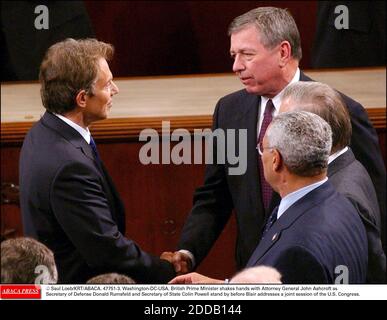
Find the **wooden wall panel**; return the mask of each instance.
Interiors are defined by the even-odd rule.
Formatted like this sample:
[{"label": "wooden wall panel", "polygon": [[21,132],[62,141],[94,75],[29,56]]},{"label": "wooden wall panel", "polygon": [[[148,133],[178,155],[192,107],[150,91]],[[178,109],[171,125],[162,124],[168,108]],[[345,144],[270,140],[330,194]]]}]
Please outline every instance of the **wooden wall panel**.
[{"label": "wooden wall panel", "polygon": [[18,184],[18,162],[20,151],[20,147],[11,147],[3,148],[2,146],[1,151],[1,238],[9,238],[23,235],[23,231],[22,222],[18,202],[17,193],[16,195]]},{"label": "wooden wall panel", "polygon": [[275,6],[289,9],[293,16],[299,28],[303,46],[303,58],[301,62],[301,68],[310,68],[310,61],[311,49],[316,27],[317,0],[312,1],[84,1],[97,38],[113,44],[116,49],[115,59],[111,62],[112,73],[117,77],[152,75],[166,75],[231,72],[232,62],[229,56],[229,38],[227,34],[228,26],[235,17],[259,6]]},{"label": "wooden wall panel", "polygon": [[[97,142],[100,155],[114,181],[126,208],[126,236],[134,240],[145,250],[158,256],[164,251],[175,251],[181,230],[192,205],[192,198],[195,188],[201,185],[203,181],[205,165],[201,164],[192,165],[152,165],[142,165],[139,160],[139,151],[143,143],[137,142]],[[198,271],[213,277],[226,278],[234,273],[234,247],[236,236],[235,218],[232,218],[208,256],[199,268]],[[18,185],[18,161],[21,145],[1,147],[1,182],[12,182]],[[15,204],[2,204],[1,209],[2,235],[7,231],[7,237],[23,236],[20,208]]]},{"label": "wooden wall panel", "polygon": [[[120,142],[98,141],[99,151],[104,162],[116,185],[125,205],[127,222],[126,235],[134,240],[145,250],[159,256],[164,250],[175,250],[183,225],[192,205],[192,196],[195,189],[203,183],[205,165],[201,164],[181,165],[142,165],[138,157],[142,142],[132,141]],[[215,246],[200,266],[198,271],[216,278],[226,278],[235,272],[234,256],[234,246],[236,238],[236,223],[233,216]],[[18,183],[18,160],[20,150],[20,146],[1,146],[1,177],[2,182]],[[6,229],[16,231],[8,236],[22,236],[20,210],[16,204],[8,204],[1,207],[2,235]],[[386,152],[385,147],[386,129],[377,129],[384,159],[386,162]]]},{"label": "wooden wall panel", "polygon": [[[158,255],[165,251],[175,250],[186,218],[192,206],[192,197],[195,189],[203,183],[205,164],[164,165],[156,164],[142,165],[139,160],[139,151],[143,143],[133,142],[131,143],[99,143],[98,147],[105,164],[115,183],[125,204],[126,212],[126,235],[136,241],[145,250],[154,254]],[[200,267],[198,271],[214,277],[225,278],[234,273],[234,267],[235,221],[234,217],[223,232],[216,245]]]}]

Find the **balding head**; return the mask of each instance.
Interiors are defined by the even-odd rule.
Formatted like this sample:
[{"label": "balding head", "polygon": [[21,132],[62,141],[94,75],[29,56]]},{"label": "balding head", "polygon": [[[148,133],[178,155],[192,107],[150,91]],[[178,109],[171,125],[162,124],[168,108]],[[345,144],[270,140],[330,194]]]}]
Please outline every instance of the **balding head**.
[{"label": "balding head", "polygon": [[331,153],[338,151],[349,145],[351,140],[352,130],[349,113],[339,93],[329,86],[325,84],[317,82],[300,82],[302,81],[289,85],[283,92],[282,101],[280,112],[297,111],[306,111],[314,113],[318,115],[326,121],[331,126],[332,132],[332,148]]},{"label": "balding head", "polygon": [[281,284],[281,274],[275,269],[271,267],[265,266],[258,266],[249,268],[243,270],[234,276],[230,281],[230,283],[256,283],[263,284],[267,283],[274,284]]}]

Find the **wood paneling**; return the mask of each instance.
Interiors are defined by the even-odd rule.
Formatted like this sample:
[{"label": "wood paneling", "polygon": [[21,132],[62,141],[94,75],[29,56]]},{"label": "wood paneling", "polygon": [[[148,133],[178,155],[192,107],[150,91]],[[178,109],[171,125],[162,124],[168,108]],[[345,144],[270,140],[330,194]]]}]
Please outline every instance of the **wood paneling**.
[{"label": "wood paneling", "polygon": [[112,72],[117,76],[175,75],[180,74],[227,72],[231,72],[232,62],[229,56],[229,38],[227,34],[228,26],[234,18],[250,10],[260,6],[272,6],[284,8],[288,8],[297,23],[302,41],[303,49],[303,57],[301,64],[303,68],[308,68],[310,64],[311,49],[316,27],[317,1],[84,1],[98,39],[113,44],[116,50],[115,57],[112,63]]},{"label": "wood paneling", "polygon": [[[139,151],[143,143],[136,141],[111,141],[101,139],[98,144],[99,151],[104,162],[116,185],[125,205],[126,211],[126,236],[136,241],[143,249],[156,255],[166,250],[175,250],[184,223],[192,205],[192,196],[195,189],[203,183],[205,164],[162,165],[158,164],[142,165],[139,160]],[[216,278],[225,278],[234,273],[234,247],[236,236],[236,223],[233,216],[208,256],[197,271]],[[18,183],[18,160],[21,146],[2,146],[1,151],[1,171],[2,181]],[[11,236],[22,235],[22,229],[20,211],[17,205],[6,204],[1,207],[2,235],[7,230],[16,230]],[[378,129],[381,144],[385,142],[385,129]],[[385,157],[385,148],[383,144],[383,151]]]},{"label": "wood paneling", "polygon": [[[169,81],[183,79],[197,83],[181,90],[180,95],[186,99],[187,108],[191,105],[196,106],[196,101],[203,104],[203,112],[198,114],[187,112],[181,103],[164,92],[164,105],[170,108],[166,116],[162,114],[166,111],[161,108],[154,115],[117,117],[98,122],[91,126],[92,133],[97,141],[100,154],[110,173],[125,204],[127,215],[127,236],[135,240],[143,249],[156,255],[166,250],[174,250],[180,235],[182,227],[192,205],[192,196],[195,189],[203,183],[204,164],[186,164],[182,165],[166,164],[142,165],[139,160],[139,151],[145,142],[139,142],[138,138],[141,131],[146,128],[152,128],[160,135],[162,120],[170,120],[170,131],[182,127],[192,134],[195,129],[211,128],[214,101],[204,101],[208,96],[197,100],[198,84],[203,77],[187,77],[159,78],[168,91]],[[34,122],[24,118],[30,112],[21,110],[21,121],[6,121],[1,123],[1,182],[18,183],[18,162],[21,145],[25,135]],[[236,235],[236,223],[233,216],[215,246],[197,271],[216,278],[227,278],[234,272],[234,246]],[[7,204],[1,207],[2,234],[7,230],[15,229],[13,235],[22,235],[20,211],[17,205]],[[383,156],[386,162],[385,142],[386,138],[386,120],[385,105],[374,108],[366,108],[370,119],[378,133]],[[149,99],[149,95],[137,93],[137,97],[145,104],[136,106],[137,110],[127,108],[127,112],[141,112]],[[204,77],[206,81],[215,82],[220,79],[227,80],[229,76],[217,75]],[[14,110],[8,102],[3,108],[2,113],[10,110],[17,111],[20,106],[16,105]],[[126,107],[132,93],[129,89],[128,97],[122,100],[122,108]],[[142,83],[150,81],[151,85],[161,85],[149,79],[136,79]],[[37,120],[43,108],[38,104],[35,111]],[[220,90],[230,90],[228,86],[219,85]],[[150,103],[157,106],[157,94]],[[217,92],[212,98],[216,99],[220,97]],[[184,95],[186,89],[192,96]],[[14,97],[20,93],[11,91]],[[123,82],[135,81],[124,78]],[[171,88],[175,91],[179,90],[175,87]],[[8,99],[14,103],[16,99]],[[380,101],[383,105],[383,96]],[[167,105],[168,100],[172,106]],[[381,69],[377,69],[378,75]]]}]

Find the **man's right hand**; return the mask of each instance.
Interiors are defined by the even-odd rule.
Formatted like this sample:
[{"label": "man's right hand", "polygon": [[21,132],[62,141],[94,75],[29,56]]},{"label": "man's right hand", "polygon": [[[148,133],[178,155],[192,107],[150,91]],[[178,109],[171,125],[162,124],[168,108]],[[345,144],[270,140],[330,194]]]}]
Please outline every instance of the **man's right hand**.
[{"label": "man's right hand", "polygon": [[188,274],[183,275],[176,277],[169,282],[169,284],[196,284],[200,283],[207,284],[220,284],[224,283],[224,281],[207,277],[201,274],[193,272]]},{"label": "man's right hand", "polygon": [[191,271],[192,267],[192,265],[190,257],[182,252],[177,251],[175,252],[163,252],[159,258],[164,259],[168,261],[173,264],[175,271],[178,275],[185,274]]}]

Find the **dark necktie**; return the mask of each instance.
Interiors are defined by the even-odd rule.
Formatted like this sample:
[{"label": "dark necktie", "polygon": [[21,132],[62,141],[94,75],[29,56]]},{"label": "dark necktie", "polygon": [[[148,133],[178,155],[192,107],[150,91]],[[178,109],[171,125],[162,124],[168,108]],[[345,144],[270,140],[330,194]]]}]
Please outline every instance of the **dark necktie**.
[{"label": "dark necktie", "polygon": [[269,217],[269,218],[266,223],[266,224],[262,233],[262,239],[263,239],[265,235],[269,230],[273,224],[274,224],[277,219],[277,216],[279,207],[277,205]]},{"label": "dark necktie", "polygon": [[94,139],[90,136],[90,145],[92,149],[96,162],[97,160],[97,162],[99,166],[101,162],[101,159],[100,159],[96,144],[95,143]]},{"label": "dark necktie", "polygon": [[[258,163],[260,176],[261,192],[265,211],[269,206],[271,198],[273,192],[271,187],[266,181],[264,177],[263,162],[262,164],[261,156],[259,156]],[[258,144],[262,142],[263,138],[268,127],[272,120],[272,114],[274,107],[274,105],[271,99],[269,99],[266,104],[261,127],[258,139]]]}]

